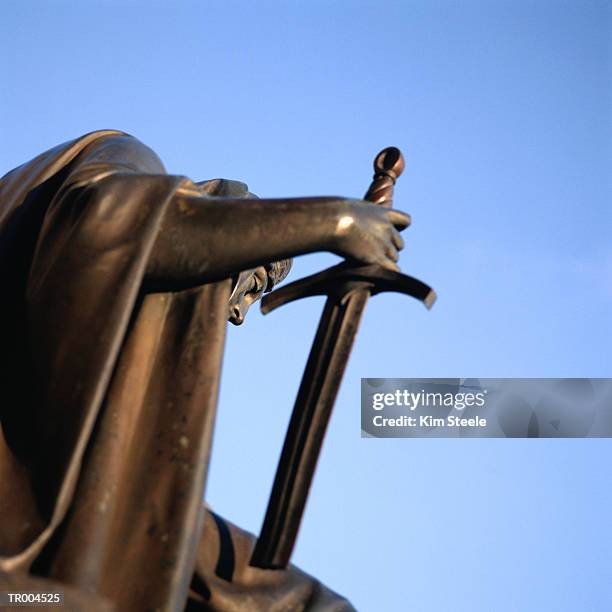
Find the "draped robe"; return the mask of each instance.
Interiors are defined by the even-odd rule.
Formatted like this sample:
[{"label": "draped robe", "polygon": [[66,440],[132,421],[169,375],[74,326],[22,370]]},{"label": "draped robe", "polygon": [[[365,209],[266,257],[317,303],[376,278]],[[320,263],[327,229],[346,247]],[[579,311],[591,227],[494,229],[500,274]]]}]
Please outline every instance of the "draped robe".
[{"label": "draped robe", "polygon": [[[176,292],[147,292],[143,280],[149,256],[168,206],[178,192],[200,189],[187,178],[167,175],[159,158],[139,141],[119,131],[98,131],[50,150],[0,179],[0,330],[2,341],[0,355],[0,584],[28,587],[29,581],[48,580],[48,585],[63,586],[73,609],[160,610],[350,610],[348,602],[293,566],[286,571],[257,569],[247,566],[254,538],[206,509],[203,499],[216,407],[231,281],[227,279]],[[230,183],[218,179],[205,187],[209,195],[225,195]]]}]

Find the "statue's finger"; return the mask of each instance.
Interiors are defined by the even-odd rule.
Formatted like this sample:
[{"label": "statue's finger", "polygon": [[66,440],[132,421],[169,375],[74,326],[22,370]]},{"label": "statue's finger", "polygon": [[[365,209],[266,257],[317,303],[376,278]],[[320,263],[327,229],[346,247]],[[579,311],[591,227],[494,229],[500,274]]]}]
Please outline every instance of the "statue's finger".
[{"label": "statue's finger", "polygon": [[399,254],[394,246],[391,245],[386,248],[385,253],[386,255],[391,261],[396,262],[399,260]]},{"label": "statue's finger", "polygon": [[398,265],[388,260],[385,261],[387,262],[383,262],[382,265],[383,267],[396,272],[400,272],[400,269]]},{"label": "statue's finger", "polygon": [[387,212],[389,219],[396,229],[400,230],[400,231],[408,227],[411,223],[411,219],[410,215],[401,211],[393,209],[389,209]]},{"label": "statue's finger", "polygon": [[398,230],[394,228],[392,228],[391,233],[391,238],[394,245],[398,250],[402,250],[404,248],[405,244],[405,243]]}]

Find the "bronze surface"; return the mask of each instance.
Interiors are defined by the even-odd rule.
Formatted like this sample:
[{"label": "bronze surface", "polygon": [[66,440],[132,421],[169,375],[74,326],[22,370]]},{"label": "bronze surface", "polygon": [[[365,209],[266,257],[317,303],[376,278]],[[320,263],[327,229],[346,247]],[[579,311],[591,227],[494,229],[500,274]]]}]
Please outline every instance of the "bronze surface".
[{"label": "bronze surface", "polygon": [[248,566],[255,539],[207,510],[202,502],[212,441],[226,322],[241,323],[251,305],[287,272],[289,258],[318,251],[332,251],[353,262],[377,267],[360,271],[392,284],[402,243],[398,230],[408,226],[409,216],[361,200],[336,197],[255,199],[243,183],[218,179],[197,183],[181,176],[169,176],[155,153],[136,139],[119,131],[106,129],[53,148],[0,179],[0,312],[2,397],[0,415],[0,582],[36,585],[40,578],[70,590],[73,609],[158,610],[349,610],[348,602],[293,566],[278,572]]}]

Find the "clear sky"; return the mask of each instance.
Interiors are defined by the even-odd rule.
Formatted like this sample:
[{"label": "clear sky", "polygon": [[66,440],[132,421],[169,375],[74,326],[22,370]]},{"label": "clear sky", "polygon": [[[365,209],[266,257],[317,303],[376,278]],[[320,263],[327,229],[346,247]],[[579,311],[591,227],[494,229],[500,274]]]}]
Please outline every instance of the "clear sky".
[{"label": "clear sky", "polygon": [[[368,612],[431,611],[481,612],[612,610],[612,530],[612,448],[609,440],[373,440],[360,438],[359,377],[511,377],[612,376],[609,358],[612,341],[612,227],[610,171],[612,138],[612,9],[609,1],[398,1],[156,2],[4,0],[0,22],[0,174],[56,144],[98,128],[119,128],[136,136],[159,153],[169,171],[196,179],[222,177],[243,180],[260,196],[343,195],[360,198],[370,182],[372,157],[385,145],[403,149],[407,164],[396,190],[396,206],[413,215],[401,267],[434,286],[440,299],[431,312],[405,298],[385,294],[371,301],[341,391],[323,451],[294,560]],[[229,330],[215,446],[207,497],[217,511],[253,532],[259,530],[288,417],[323,301],[315,299],[290,305],[266,317],[253,310],[243,327]],[[298,259],[293,279],[338,261],[330,254]]]}]

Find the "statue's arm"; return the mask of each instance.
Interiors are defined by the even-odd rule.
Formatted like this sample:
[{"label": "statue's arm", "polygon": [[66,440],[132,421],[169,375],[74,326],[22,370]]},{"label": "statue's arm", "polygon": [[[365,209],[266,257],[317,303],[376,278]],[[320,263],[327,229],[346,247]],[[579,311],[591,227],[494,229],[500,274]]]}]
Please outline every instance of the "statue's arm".
[{"label": "statue's arm", "polygon": [[333,197],[274,199],[236,199],[201,196],[183,193],[179,191],[171,203],[166,213],[152,251],[146,275],[147,281],[157,287],[169,289],[199,284],[277,260],[320,251],[329,251],[342,256],[395,269],[399,251],[404,245],[398,231],[409,225],[409,217],[398,211],[384,209],[362,201]]},{"label": "statue's arm", "polygon": [[[407,226],[410,218],[397,211],[389,211],[363,201],[332,197],[277,199],[248,199],[245,185],[226,190],[231,182],[214,180],[196,186],[188,183],[176,191],[166,210],[149,258],[144,281],[152,288],[162,290],[173,290],[203,283],[277,260],[319,251],[330,251],[344,257],[397,269],[396,262],[403,243],[398,231]],[[122,174],[140,176],[144,181],[150,175],[165,174],[163,165],[153,151],[131,136],[121,135],[97,140],[83,151],[79,165],[72,173],[66,187],[92,184],[93,189],[110,173],[118,181]],[[235,197],[233,191],[241,192]]]}]

